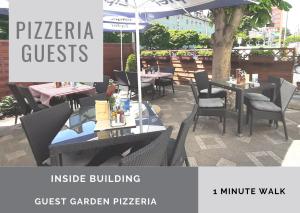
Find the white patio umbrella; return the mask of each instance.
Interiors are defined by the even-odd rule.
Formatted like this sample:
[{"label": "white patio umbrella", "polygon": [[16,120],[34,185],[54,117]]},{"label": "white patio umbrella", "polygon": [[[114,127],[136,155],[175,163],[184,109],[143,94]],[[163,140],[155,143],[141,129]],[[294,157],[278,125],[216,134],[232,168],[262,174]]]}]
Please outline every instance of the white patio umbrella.
[{"label": "white patio umbrella", "polygon": [[8,0],[0,0],[0,15],[8,15],[8,12],[9,4]]},{"label": "white patio umbrella", "polygon": [[[226,7],[234,6],[256,2],[255,0],[103,0],[103,9],[106,15],[114,17],[123,16],[129,18],[124,20],[120,19],[118,24],[125,24],[128,28],[134,25],[136,34],[136,56],[137,62],[138,84],[139,108],[139,116],[140,130],[142,133],[142,95],[141,91],[140,56],[140,34],[139,36],[140,29],[141,19],[148,21],[158,18],[180,14],[193,11]],[[0,14],[4,15],[8,15],[9,1],[7,0],[0,0]]]},{"label": "white patio umbrella", "polygon": [[[123,32],[135,32],[136,30],[135,22],[134,18],[131,18],[123,16],[116,16],[108,14],[104,14],[103,21],[103,30],[106,32],[120,32],[121,35],[120,36],[121,42],[120,40],[121,54],[121,68],[122,72],[124,70],[123,61]],[[140,19],[139,30],[142,31],[146,28],[147,24],[144,20]]]},{"label": "white patio umbrella", "polygon": [[136,30],[136,55],[137,63],[138,85],[139,109],[139,115],[140,131],[143,132],[142,125],[142,100],[140,64],[140,38],[139,31],[140,19],[149,21],[158,18],[180,14],[193,11],[226,7],[235,6],[244,4],[248,4],[257,1],[251,0],[104,0],[103,5],[104,12],[113,16],[125,16],[129,18],[134,18],[135,22]]}]

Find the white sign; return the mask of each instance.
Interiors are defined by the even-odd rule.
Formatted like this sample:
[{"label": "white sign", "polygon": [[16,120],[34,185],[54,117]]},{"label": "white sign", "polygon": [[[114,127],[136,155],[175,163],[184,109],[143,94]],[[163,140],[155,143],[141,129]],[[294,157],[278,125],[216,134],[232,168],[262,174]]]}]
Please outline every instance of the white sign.
[{"label": "white sign", "polygon": [[103,48],[102,11],[102,1],[96,0],[85,1],[83,9],[82,0],[28,0],[24,1],[16,0],[10,0],[9,17],[10,26],[9,59],[9,82],[55,82],[59,81],[86,82],[102,81],[103,73]]}]

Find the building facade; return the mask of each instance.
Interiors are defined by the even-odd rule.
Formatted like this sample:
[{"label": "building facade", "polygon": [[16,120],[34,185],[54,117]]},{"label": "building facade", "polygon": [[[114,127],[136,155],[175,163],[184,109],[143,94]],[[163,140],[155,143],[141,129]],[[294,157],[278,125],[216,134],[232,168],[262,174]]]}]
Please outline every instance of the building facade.
[{"label": "building facade", "polygon": [[272,10],[272,27],[273,27],[275,31],[279,32],[282,28],[284,24],[283,21],[284,16],[283,15],[283,11],[277,8],[278,7],[273,7]]},{"label": "building facade", "polygon": [[168,29],[173,30],[193,30],[199,33],[210,35],[214,32],[214,28],[212,24],[211,24],[206,16],[200,11],[201,12],[196,12],[192,13],[189,15],[181,15],[171,16],[159,19],[156,19],[151,22],[154,23],[158,23],[163,25],[167,27]]}]

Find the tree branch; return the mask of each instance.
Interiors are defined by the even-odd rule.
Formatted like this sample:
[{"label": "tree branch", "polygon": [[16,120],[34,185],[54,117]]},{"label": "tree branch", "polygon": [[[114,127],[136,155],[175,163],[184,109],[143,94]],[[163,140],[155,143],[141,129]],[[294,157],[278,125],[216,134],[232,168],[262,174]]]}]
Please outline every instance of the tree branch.
[{"label": "tree branch", "polygon": [[241,7],[236,7],[233,12],[231,18],[227,24],[224,29],[224,35],[226,40],[232,40],[235,32],[239,26],[243,17],[245,10],[245,6],[239,6]]}]

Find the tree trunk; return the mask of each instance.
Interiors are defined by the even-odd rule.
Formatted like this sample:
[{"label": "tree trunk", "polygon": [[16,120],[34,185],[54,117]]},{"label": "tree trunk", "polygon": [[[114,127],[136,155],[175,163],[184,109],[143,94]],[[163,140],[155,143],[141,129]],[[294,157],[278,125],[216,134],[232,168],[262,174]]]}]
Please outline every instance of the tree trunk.
[{"label": "tree trunk", "polygon": [[212,69],[213,79],[216,80],[228,80],[230,75],[231,69],[231,54],[233,43],[229,43],[223,42],[223,43],[218,45],[214,45],[213,50],[214,54],[213,55]]},{"label": "tree trunk", "polygon": [[228,80],[230,75],[231,69],[231,53],[233,45],[235,33],[242,19],[244,12],[244,7],[243,6],[237,7],[232,8],[231,12],[223,8],[216,9],[212,11],[213,13],[215,27],[215,31],[212,37],[213,45],[213,57],[212,72],[214,80]]}]

